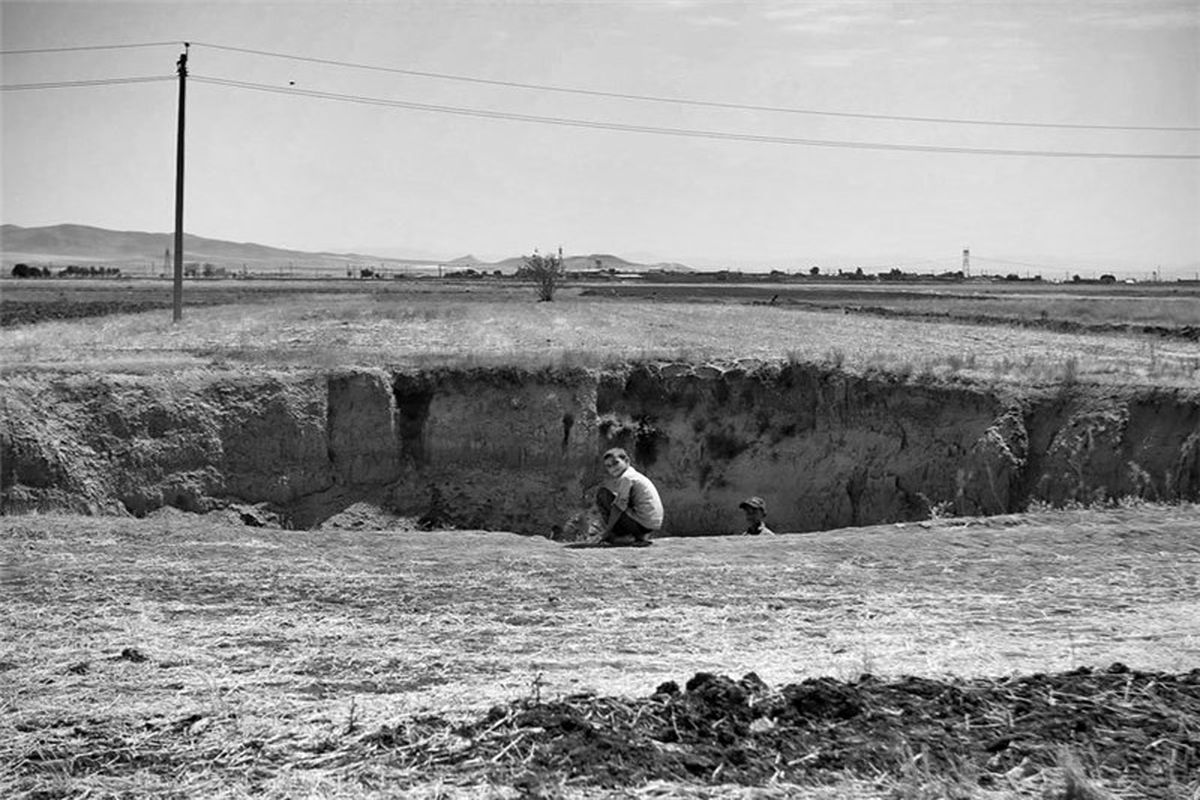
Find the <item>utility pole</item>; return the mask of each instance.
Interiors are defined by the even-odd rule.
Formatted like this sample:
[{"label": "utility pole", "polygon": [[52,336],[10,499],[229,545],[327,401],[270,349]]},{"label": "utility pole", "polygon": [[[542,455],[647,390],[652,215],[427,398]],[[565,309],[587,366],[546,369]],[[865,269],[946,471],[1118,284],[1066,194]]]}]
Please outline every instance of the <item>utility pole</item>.
[{"label": "utility pole", "polygon": [[188,50],[189,44],[184,41],[184,52],[180,55],[177,65],[179,80],[176,168],[175,207],[174,253],[173,320],[177,324],[182,318],[183,254],[184,158],[185,104]]}]

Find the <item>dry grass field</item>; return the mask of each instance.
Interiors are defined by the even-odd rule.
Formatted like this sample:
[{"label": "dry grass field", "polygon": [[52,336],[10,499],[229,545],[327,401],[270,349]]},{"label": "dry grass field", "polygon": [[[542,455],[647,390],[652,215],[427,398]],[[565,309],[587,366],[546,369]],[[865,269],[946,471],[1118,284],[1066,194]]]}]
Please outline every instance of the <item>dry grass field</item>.
[{"label": "dry grass field", "polygon": [[627,297],[655,297],[661,301],[753,302],[801,308],[875,312],[953,320],[1006,322],[1086,327],[1141,326],[1172,328],[1200,326],[1200,283],[1118,285],[1014,283],[913,283],[831,282],[723,285],[719,284],[635,285],[584,290],[591,294]]},{"label": "dry grass field", "polygon": [[[654,294],[686,291],[678,287],[640,288],[641,297],[622,297],[580,288],[565,289],[554,303],[535,303],[531,287],[492,284],[358,283],[225,283],[189,288],[189,299],[214,305],[189,305],[180,324],[172,324],[169,309],[0,328],[0,369],[153,370],[199,367],[383,365],[400,366],[521,364],[536,367],[562,364],[587,366],[646,359],[692,361],[752,359],[830,363],[852,371],[885,371],[927,379],[1028,384],[1073,381],[1190,387],[1200,383],[1200,342],[1186,338],[978,323],[967,318],[889,317],[789,305],[765,306],[762,286],[746,297],[726,286],[720,303],[703,287],[686,287],[694,296],[689,302],[660,300]],[[1105,301],[1109,322],[1131,322],[1158,314],[1167,302],[1181,325],[1195,324],[1200,301],[1163,293]],[[1039,319],[1055,295],[993,293],[989,303],[1006,303],[1009,312]],[[118,289],[79,285],[71,298],[83,301],[91,292],[112,293]],[[7,301],[17,302],[11,279],[5,285]],[[925,290],[926,303],[938,302],[934,288]],[[1077,296],[1072,303],[1101,303]],[[118,291],[146,293],[150,287]]]},{"label": "dry grass field", "polygon": [[[1200,763],[1200,674],[1172,701],[1168,679],[1200,664],[1200,543],[1195,536],[1200,507],[1073,510],[762,538],[663,539],[650,549],[566,549],[550,541],[502,533],[353,530],[363,519],[310,532],[268,531],[172,511],[144,520],[29,515],[5,520],[0,615],[0,793],[10,797],[97,797],[516,796],[536,778],[543,796],[800,797],[1110,797],[1064,793],[1064,764],[1077,763],[1092,785],[1129,797],[1186,797],[1200,786],[1185,770]],[[607,789],[578,752],[571,771],[530,773],[537,745],[492,746],[510,712],[486,715],[489,707],[593,695],[644,702],[662,681],[684,682],[700,671],[736,678],[753,671],[771,688],[821,676],[852,683],[862,674],[925,676],[937,685],[1113,664],[1163,673],[1142,698],[1121,683],[1134,728],[1159,720],[1171,730],[1144,752],[1154,768],[1127,769],[1104,746],[1131,734],[1111,713],[1084,736],[1060,732],[1060,747],[1023,730],[1019,705],[1009,709],[1008,730],[1027,737],[1027,753],[1003,751],[989,762],[961,764],[952,776],[922,767],[918,751],[829,769],[779,762],[777,779],[759,783],[759,795],[713,775],[658,779]],[[1085,717],[1087,697],[1058,695],[1063,720]],[[643,742],[665,753],[679,745]]]},{"label": "dry grass field", "polygon": [[[662,539],[649,549],[569,549],[545,539],[482,531],[418,532],[363,507],[304,532],[250,528],[234,519],[164,510],[141,520],[47,515],[0,516],[0,796],[28,798],[559,797],[1048,800],[1200,799],[1200,506],[1129,505],[753,538]],[[183,323],[171,323],[168,283],[0,282],[0,314],[26,303],[93,303],[116,314],[0,326],[0,370],[11,372],[305,369],[347,366],[593,366],[637,360],[810,362],[942,383],[961,382],[1026,388],[1074,383],[1198,388],[1200,343],[1188,337],[1100,329],[1109,324],[1197,325],[1196,296],[1126,292],[1117,302],[1068,290],[995,292],[985,298],[829,295],[768,304],[772,295],[723,291],[686,298],[567,288],[554,303],[535,303],[531,287],[384,282],[190,284]]]}]

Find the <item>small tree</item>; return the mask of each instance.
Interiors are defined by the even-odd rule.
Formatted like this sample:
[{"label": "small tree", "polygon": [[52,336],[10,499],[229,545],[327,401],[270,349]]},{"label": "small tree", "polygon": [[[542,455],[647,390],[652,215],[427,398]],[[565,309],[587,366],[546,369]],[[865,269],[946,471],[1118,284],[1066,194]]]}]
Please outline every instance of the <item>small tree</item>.
[{"label": "small tree", "polygon": [[564,275],[562,255],[560,249],[557,255],[541,255],[536,252],[531,256],[525,257],[525,262],[518,272],[518,276],[531,280],[536,284],[538,301],[552,301],[555,292]]}]

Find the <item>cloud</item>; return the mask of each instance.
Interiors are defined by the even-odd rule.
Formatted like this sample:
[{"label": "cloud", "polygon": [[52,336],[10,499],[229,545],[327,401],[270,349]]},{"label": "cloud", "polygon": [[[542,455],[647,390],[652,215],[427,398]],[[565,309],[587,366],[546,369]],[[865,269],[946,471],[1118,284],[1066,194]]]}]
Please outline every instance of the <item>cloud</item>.
[{"label": "cloud", "polygon": [[824,18],[789,24],[783,27],[788,31],[828,35],[843,32],[867,22],[863,18],[852,15],[832,15]]},{"label": "cloud", "polygon": [[1101,27],[1130,30],[1186,30],[1190,28],[1200,28],[1200,6],[1187,6],[1189,7],[1133,9],[1127,7],[1090,9],[1079,17],[1081,22]]},{"label": "cloud", "polygon": [[954,41],[950,36],[926,36],[917,39],[912,43],[912,47],[919,49],[940,49],[945,47]]},{"label": "cloud", "polygon": [[765,20],[780,25],[784,30],[827,35],[839,33],[867,25],[890,22],[891,18],[884,6],[867,3],[851,5],[825,0],[817,0],[801,5],[785,5],[770,7],[762,15]]},{"label": "cloud", "polygon": [[845,8],[847,4],[834,0],[811,0],[810,2],[798,3],[790,3],[786,2],[767,4],[763,13],[763,17],[770,20],[783,20],[801,18],[818,17]]},{"label": "cloud", "polygon": [[663,6],[671,10],[680,12],[680,16],[685,23],[698,27],[715,28],[725,28],[738,26],[739,22],[727,16],[710,12],[713,4],[710,0],[663,0]]},{"label": "cloud", "polygon": [[862,61],[878,56],[887,51],[877,48],[843,48],[823,51],[809,54],[804,57],[804,63],[811,67],[826,69],[837,69],[849,67]]},{"label": "cloud", "polygon": [[972,23],[977,30],[985,33],[989,31],[1001,31],[1006,33],[1023,31],[1029,28],[1030,24],[1026,20],[1012,19],[987,19],[985,20],[979,20]]},{"label": "cloud", "polygon": [[689,19],[690,24],[700,27],[730,27],[738,25],[735,21],[727,18],[713,15],[700,16]]}]

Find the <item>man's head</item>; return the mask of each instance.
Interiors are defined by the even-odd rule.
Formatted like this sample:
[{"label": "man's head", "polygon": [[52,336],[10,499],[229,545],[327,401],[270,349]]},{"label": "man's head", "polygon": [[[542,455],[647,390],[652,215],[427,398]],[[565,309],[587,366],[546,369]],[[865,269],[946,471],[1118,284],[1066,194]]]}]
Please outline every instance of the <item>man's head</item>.
[{"label": "man's head", "polygon": [[623,448],[612,448],[605,452],[602,459],[605,470],[612,477],[619,477],[630,465],[629,456]]},{"label": "man's head", "polygon": [[760,523],[765,519],[766,515],[765,501],[760,497],[754,496],[743,501],[738,505],[744,512],[748,523],[752,525]]}]

